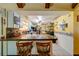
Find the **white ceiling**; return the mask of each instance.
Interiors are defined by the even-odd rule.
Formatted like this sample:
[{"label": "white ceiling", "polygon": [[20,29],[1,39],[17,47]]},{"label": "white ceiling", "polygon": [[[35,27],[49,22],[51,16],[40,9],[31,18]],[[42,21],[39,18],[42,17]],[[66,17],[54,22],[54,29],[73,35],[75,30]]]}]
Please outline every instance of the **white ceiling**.
[{"label": "white ceiling", "polygon": [[37,15],[42,16],[40,15],[45,16],[55,16],[60,15],[58,16],[67,14],[71,11],[16,11],[17,13],[21,15],[28,16],[28,15],[31,16],[35,16]]},{"label": "white ceiling", "polygon": [[[17,7],[16,3],[0,3],[0,8],[5,8],[10,11],[11,10],[12,11],[12,10],[18,13],[19,14],[24,16],[31,16],[32,21],[33,19],[37,19],[37,16],[42,16],[42,19],[47,22],[50,22],[51,20],[54,20],[56,18],[63,15],[68,14],[70,11],[69,10],[72,10],[72,8],[71,8],[71,3],[55,3],[51,5],[51,7],[48,9],[45,8],[45,3],[26,3],[26,6],[23,9],[20,9]],[[64,10],[62,11],[62,10]],[[57,11],[56,10],[57,10]],[[61,10],[61,11],[60,11]],[[67,11],[68,10],[68,11]],[[35,21],[35,20],[34,21]]]},{"label": "white ceiling", "polygon": [[57,3],[51,4],[50,8],[48,9],[45,8],[45,3],[26,3],[25,7],[21,9],[18,8],[16,3],[0,3],[0,8],[6,8],[8,10],[19,10],[32,11],[50,11],[55,10],[53,11],[58,10],[72,10],[71,5],[73,3]]},{"label": "white ceiling", "polygon": [[53,23],[53,19],[54,20],[59,17],[63,15],[69,14],[71,11],[17,11],[17,13],[24,16],[28,16],[30,20],[34,22],[37,21],[38,18],[39,20],[38,16],[41,16],[43,22],[44,22],[48,23],[52,21]]},{"label": "white ceiling", "polygon": [[[42,19],[47,22],[51,22],[49,21],[53,20],[58,17],[62,15],[64,15],[69,13],[69,10],[72,10],[71,5],[71,3],[57,3],[51,4],[50,8],[48,9],[45,8],[45,3],[26,3],[25,7],[21,9],[18,8],[16,3],[0,3],[0,8],[5,8],[9,11],[14,11],[23,16],[31,16],[30,20],[31,18],[32,20],[38,18],[36,17],[38,16],[42,16]],[[56,10],[57,10],[57,11],[56,12]],[[60,10],[61,10],[61,11],[60,12]],[[63,10],[65,11],[62,11]],[[67,10],[68,10],[68,11],[67,12]],[[36,20],[34,20],[34,21],[35,21]]]}]

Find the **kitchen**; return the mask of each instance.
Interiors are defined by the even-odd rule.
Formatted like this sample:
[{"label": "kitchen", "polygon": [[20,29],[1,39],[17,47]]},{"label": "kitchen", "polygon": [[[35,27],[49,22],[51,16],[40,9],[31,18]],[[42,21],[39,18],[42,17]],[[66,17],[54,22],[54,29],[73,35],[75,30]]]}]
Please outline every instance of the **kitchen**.
[{"label": "kitchen", "polygon": [[[39,40],[40,43],[40,40],[43,44],[43,41],[50,42],[50,53],[48,55],[56,56],[59,55],[57,56],[64,55],[73,55],[73,12],[71,11],[15,11],[9,10],[11,11],[8,11],[7,19],[4,14],[3,20],[4,19],[2,24],[0,23],[2,25],[0,29],[2,30],[3,29],[2,33],[0,34],[3,34],[2,38],[5,39],[0,42],[1,44],[1,49],[2,47],[1,52],[2,50],[1,54],[7,56],[5,55],[10,56],[12,56],[10,55],[14,56],[18,55],[17,43],[21,42],[20,41],[24,42],[27,41],[31,41],[30,43],[30,45],[32,41],[33,46],[31,52],[32,50],[31,55],[38,55],[38,53],[37,49],[38,49],[36,45]],[[63,53],[60,53],[61,52]]]}]

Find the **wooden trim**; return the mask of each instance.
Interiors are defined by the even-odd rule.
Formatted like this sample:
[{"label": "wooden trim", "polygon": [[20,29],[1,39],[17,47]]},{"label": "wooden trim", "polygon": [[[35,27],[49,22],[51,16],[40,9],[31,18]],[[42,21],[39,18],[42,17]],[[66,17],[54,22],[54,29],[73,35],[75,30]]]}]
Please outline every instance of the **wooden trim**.
[{"label": "wooden trim", "polygon": [[45,8],[50,8],[50,3],[45,3]]},{"label": "wooden trim", "polygon": [[[5,34],[3,32],[4,27],[3,20],[3,16],[1,16],[1,35]],[[3,56],[3,39],[1,37],[1,56]]]},{"label": "wooden trim", "polygon": [[57,38],[49,39],[27,39],[15,38],[7,38],[4,40],[2,41],[33,41],[31,40],[36,41],[48,41],[53,40],[57,40]]},{"label": "wooden trim", "polygon": [[8,10],[7,12],[7,28],[8,26]]},{"label": "wooden trim", "polygon": [[79,54],[74,54],[74,56],[79,56]]},{"label": "wooden trim", "polygon": [[[1,56],[3,56],[3,40],[1,38]],[[3,36],[3,17],[1,17],[1,26],[2,24],[1,28],[2,26],[1,30],[2,32],[1,33]]]},{"label": "wooden trim", "polygon": [[14,27],[14,11],[12,17],[13,15],[13,29]]},{"label": "wooden trim", "polygon": [[17,3],[18,8],[23,8],[25,5],[25,3]]},{"label": "wooden trim", "polygon": [[2,41],[8,41],[6,42],[11,41],[52,41],[52,43],[56,43],[58,39],[7,39]]},{"label": "wooden trim", "polygon": [[79,3],[72,3],[72,8],[75,8],[78,4]]},{"label": "wooden trim", "polygon": [[1,28],[2,26],[1,32],[2,30],[1,34],[3,35],[3,17],[1,17],[1,26],[2,24]]}]

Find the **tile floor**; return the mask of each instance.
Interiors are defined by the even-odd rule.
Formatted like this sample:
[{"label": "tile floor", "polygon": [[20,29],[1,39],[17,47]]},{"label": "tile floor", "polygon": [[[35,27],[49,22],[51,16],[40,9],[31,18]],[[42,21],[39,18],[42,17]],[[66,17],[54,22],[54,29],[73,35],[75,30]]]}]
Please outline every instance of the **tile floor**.
[{"label": "tile floor", "polygon": [[[62,47],[55,43],[54,42],[52,46],[53,55],[52,56],[73,56],[64,49]],[[36,44],[35,43],[33,44],[35,46],[32,48],[32,54],[37,54],[37,48],[36,48]],[[9,51],[9,55],[18,55],[16,54],[16,49],[15,50],[14,49]],[[11,46],[15,44],[11,44]],[[14,46],[15,48],[16,46]],[[13,41],[11,43],[13,42],[14,43]],[[15,43],[16,43],[16,42]],[[15,45],[16,45],[16,44]]]},{"label": "tile floor", "polygon": [[53,55],[56,56],[73,56],[70,54],[57,44],[53,44],[53,49],[52,47],[53,51]]},{"label": "tile floor", "polygon": [[[53,56],[71,56],[71,54],[70,54],[57,44],[56,43],[52,45],[53,47],[52,46]],[[32,50],[32,54],[33,53],[37,54],[37,48],[35,46]],[[34,45],[36,46],[35,43]]]}]

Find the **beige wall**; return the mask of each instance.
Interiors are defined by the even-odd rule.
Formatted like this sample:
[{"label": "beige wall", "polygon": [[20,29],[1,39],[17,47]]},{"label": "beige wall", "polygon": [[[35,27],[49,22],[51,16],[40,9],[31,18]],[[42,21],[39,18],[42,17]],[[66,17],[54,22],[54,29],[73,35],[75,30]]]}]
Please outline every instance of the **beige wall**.
[{"label": "beige wall", "polygon": [[[1,13],[0,13],[0,21],[3,21],[3,32],[2,31],[1,29],[2,29],[1,27],[2,27],[2,25],[1,22],[0,23],[1,26],[0,26],[0,37],[2,35],[6,36],[6,27],[7,27],[7,16],[5,16],[5,14],[4,14],[5,12],[7,13],[6,11],[5,12],[1,12],[5,10],[3,8],[0,9]],[[8,43],[6,41],[5,42],[3,41],[3,55],[6,55],[7,54],[7,47],[6,44]],[[1,46],[0,46],[0,49],[1,49]],[[3,20],[2,17],[3,17]],[[0,53],[1,53],[1,50]],[[5,20],[5,21],[4,20]],[[5,24],[4,24],[5,23]],[[2,33],[3,33],[3,34]],[[0,43],[1,43],[1,42]]]},{"label": "beige wall", "polygon": [[77,22],[77,15],[79,15],[79,3],[74,10],[74,54],[79,54],[79,22]]},{"label": "beige wall", "polygon": [[[57,32],[62,32],[73,33],[73,12],[71,11],[67,14],[59,17],[55,20],[54,21],[54,31]],[[64,19],[65,23],[69,24],[68,25],[67,29],[66,27],[64,31],[61,29],[60,25],[63,21]]]},{"label": "beige wall", "polygon": [[[54,29],[55,35],[58,39],[57,44],[62,47],[65,51],[69,53],[69,55],[73,55],[73,11],[70,11],[69,13],[59,17],[55,20],[54,21],[55,25],[54,23]],[[62,30],[60,26],[60,25],[64,19],[65,23],[69,24],[68,25],[68,27],[65,27],[65,30]],[[71,36],[71,34],[72,34],[72,35]]]}]

